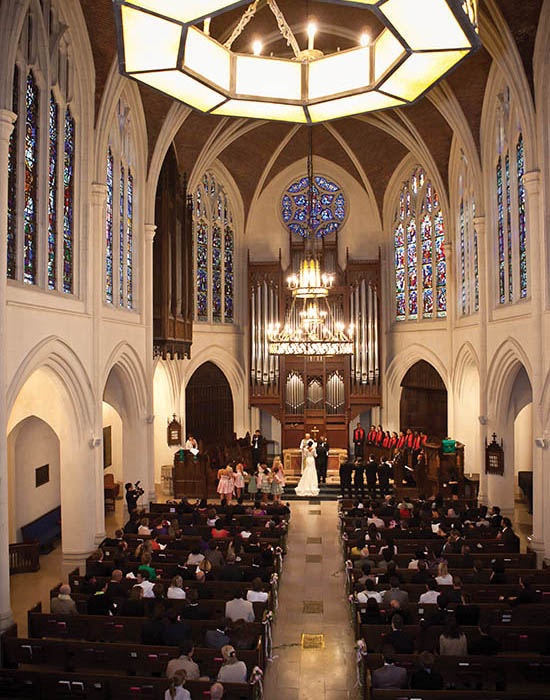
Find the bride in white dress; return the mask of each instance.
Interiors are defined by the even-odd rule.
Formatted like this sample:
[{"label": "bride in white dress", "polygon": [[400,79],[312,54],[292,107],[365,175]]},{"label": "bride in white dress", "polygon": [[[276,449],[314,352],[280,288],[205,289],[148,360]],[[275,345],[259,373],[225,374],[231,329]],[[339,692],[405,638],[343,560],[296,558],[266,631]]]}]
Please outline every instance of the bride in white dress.
[{"label": "bride in white dress", "polygon": [[295,490],[298,496],[319,496],[318,480],[316,468],[315,464],[316,452],[313,441],[309,440],[307,446],[303,448],[304,464],[304,469],[300,480]]}]

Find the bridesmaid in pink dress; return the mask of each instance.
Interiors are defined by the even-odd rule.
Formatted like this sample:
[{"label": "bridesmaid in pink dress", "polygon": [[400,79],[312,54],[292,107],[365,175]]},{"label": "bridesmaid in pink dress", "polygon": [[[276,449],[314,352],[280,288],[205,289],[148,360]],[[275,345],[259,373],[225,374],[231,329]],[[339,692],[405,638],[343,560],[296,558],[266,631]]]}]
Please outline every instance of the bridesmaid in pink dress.
[{"label": "bridesmaid in pink dress", "polygon": [[218,471],[218,477],[219,481],[217,491],[220,495],[221,506],[225,504],[230,505],[234,487],[233,470],[229,467],[223,468]]}]

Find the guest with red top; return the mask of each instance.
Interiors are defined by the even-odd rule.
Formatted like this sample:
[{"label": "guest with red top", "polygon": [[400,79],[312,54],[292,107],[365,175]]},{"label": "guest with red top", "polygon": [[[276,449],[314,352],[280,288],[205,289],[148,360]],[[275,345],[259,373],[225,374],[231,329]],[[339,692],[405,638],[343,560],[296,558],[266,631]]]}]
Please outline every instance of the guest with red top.
[{"label": "guest with red top", "polygon": [[408,449],[412,449],[414,437],[412,430],[410,428],[406,430],[405,440],[405,444]]},{"label": "guest with red top", "polygon": [[396,447],[399,451],[405,447],[406,439],[405,435],[403,431],[400,431],[396,446]]},{"label": "guest with red top", "polygon": [[371,425],[369,432],[367,436],[367,441],[369,444],[373,444],[375,440],[376,436],[376,429],[375,425]]},{"label": "guest with red top", "polygon": [[354,451],[356,457],[363,457],[365,436],[365,432],[359,422],[356,428],[353,433]]},{"label": "guest with red top", "polygon": [[389,444],[389,448],[392,450],[397,446],[398,440],[398,436],[396,432],[394,432],[396,431],[392,432]]},{"label": "guest with red top", "polygon": [[381,425],[378,425],[377,428],[375,440],[375,445],[380,446],[381,445],[384,437],[384,433]]},{"label": "guest with red top", "polygon": [[212,538],[216,539],[219,538],[228,538],[230,535],[229,531],[224,528],[222,520],[218,519],[214,527],[212,528],[211,533]]}]

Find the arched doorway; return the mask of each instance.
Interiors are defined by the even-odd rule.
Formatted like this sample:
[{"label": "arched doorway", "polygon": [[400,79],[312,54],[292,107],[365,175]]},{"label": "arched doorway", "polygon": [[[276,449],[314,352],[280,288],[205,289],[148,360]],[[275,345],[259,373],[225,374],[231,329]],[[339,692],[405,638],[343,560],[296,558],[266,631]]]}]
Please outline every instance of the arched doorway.
[{"label": "arched doorway", "polygon": [[425,432],[431,437],[444,438],[447,434],[447,390],[441,377],[431,364],[421,359],[407,371],[401,383],[402,390],[400,402],[400,427],[403,431],[409,428]]},{"label": "arched doorway", "polygon": [[195,371],[187,384],[185,397],[186,415],[186,435],[193,435],[196,439],[201,440],[207,445],[224,443],[232,437],[234,430],[233,399],[230,386],[224,374],[214,363],[206,362]]}]

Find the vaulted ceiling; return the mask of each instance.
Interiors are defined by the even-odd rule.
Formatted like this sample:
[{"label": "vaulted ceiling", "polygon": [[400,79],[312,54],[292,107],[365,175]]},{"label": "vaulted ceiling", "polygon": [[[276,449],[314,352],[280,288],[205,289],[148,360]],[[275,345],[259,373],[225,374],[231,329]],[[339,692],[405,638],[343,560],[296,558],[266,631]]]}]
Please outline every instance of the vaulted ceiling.
[{"label": "vaulted ceiling", "polygon": [[[436,99],[428,96],[414,105],[385,112],[384,117],[348,118],[313,128],[315,154],[333,162],[361,182],[360,167],[370,183],[380,210],[387,185],[396,167],[409,150],[429,151],[442,180],[446,185],[453,130],[448,114],[444,117]],[[258,122],[251,124],[252,129],[235,129],[235,120],[192,112],[184,121],[174,140],[180,168],[190,173],[213,134],[221,146],[212,150],[233,176],[242,195],[246,214],[259,182],[263,178],[264,187],[287,166],[307,155],[307,127],[297,128],[291,124]],[[307,7],[321,29],[316,42],[322,50],[331,51],[356,45],[358,32],[368,31],[374,37],[380,30],[377,19],[371,13],[330,3],[301,0],[277,0],[299,42],[304,43]],[[543,0],[497,0],[480,0],[480,33],[482,40],[489,29],[495,29],[503,37],[507,28],[516,44],[531,90],[533,83],[532,61],[537,25]],[[496,57],[485,47],[460,65],[446,80],[446,86],[460,105],[478,151],[482,106],[489,70]],[[90,36],[96,71],[96,117],[107,78],[116,54],[115,30],[111,0],[80,0]],[[275,19],[268,9],[264,7],[234,45],[235,50],[247,50],[253,39],[260,36],[268,50],[277,55],[287,55],[289,50],[277,31]],[[140,86],[147,124],[150,158],[172,101],[146,87]],[[242,14],[242,8],[213,18],[211,34],[224,42]],[[233,128],[236,136],[228,139],[227,135]],[[273,155],[281,149],[270,166]]]}]

